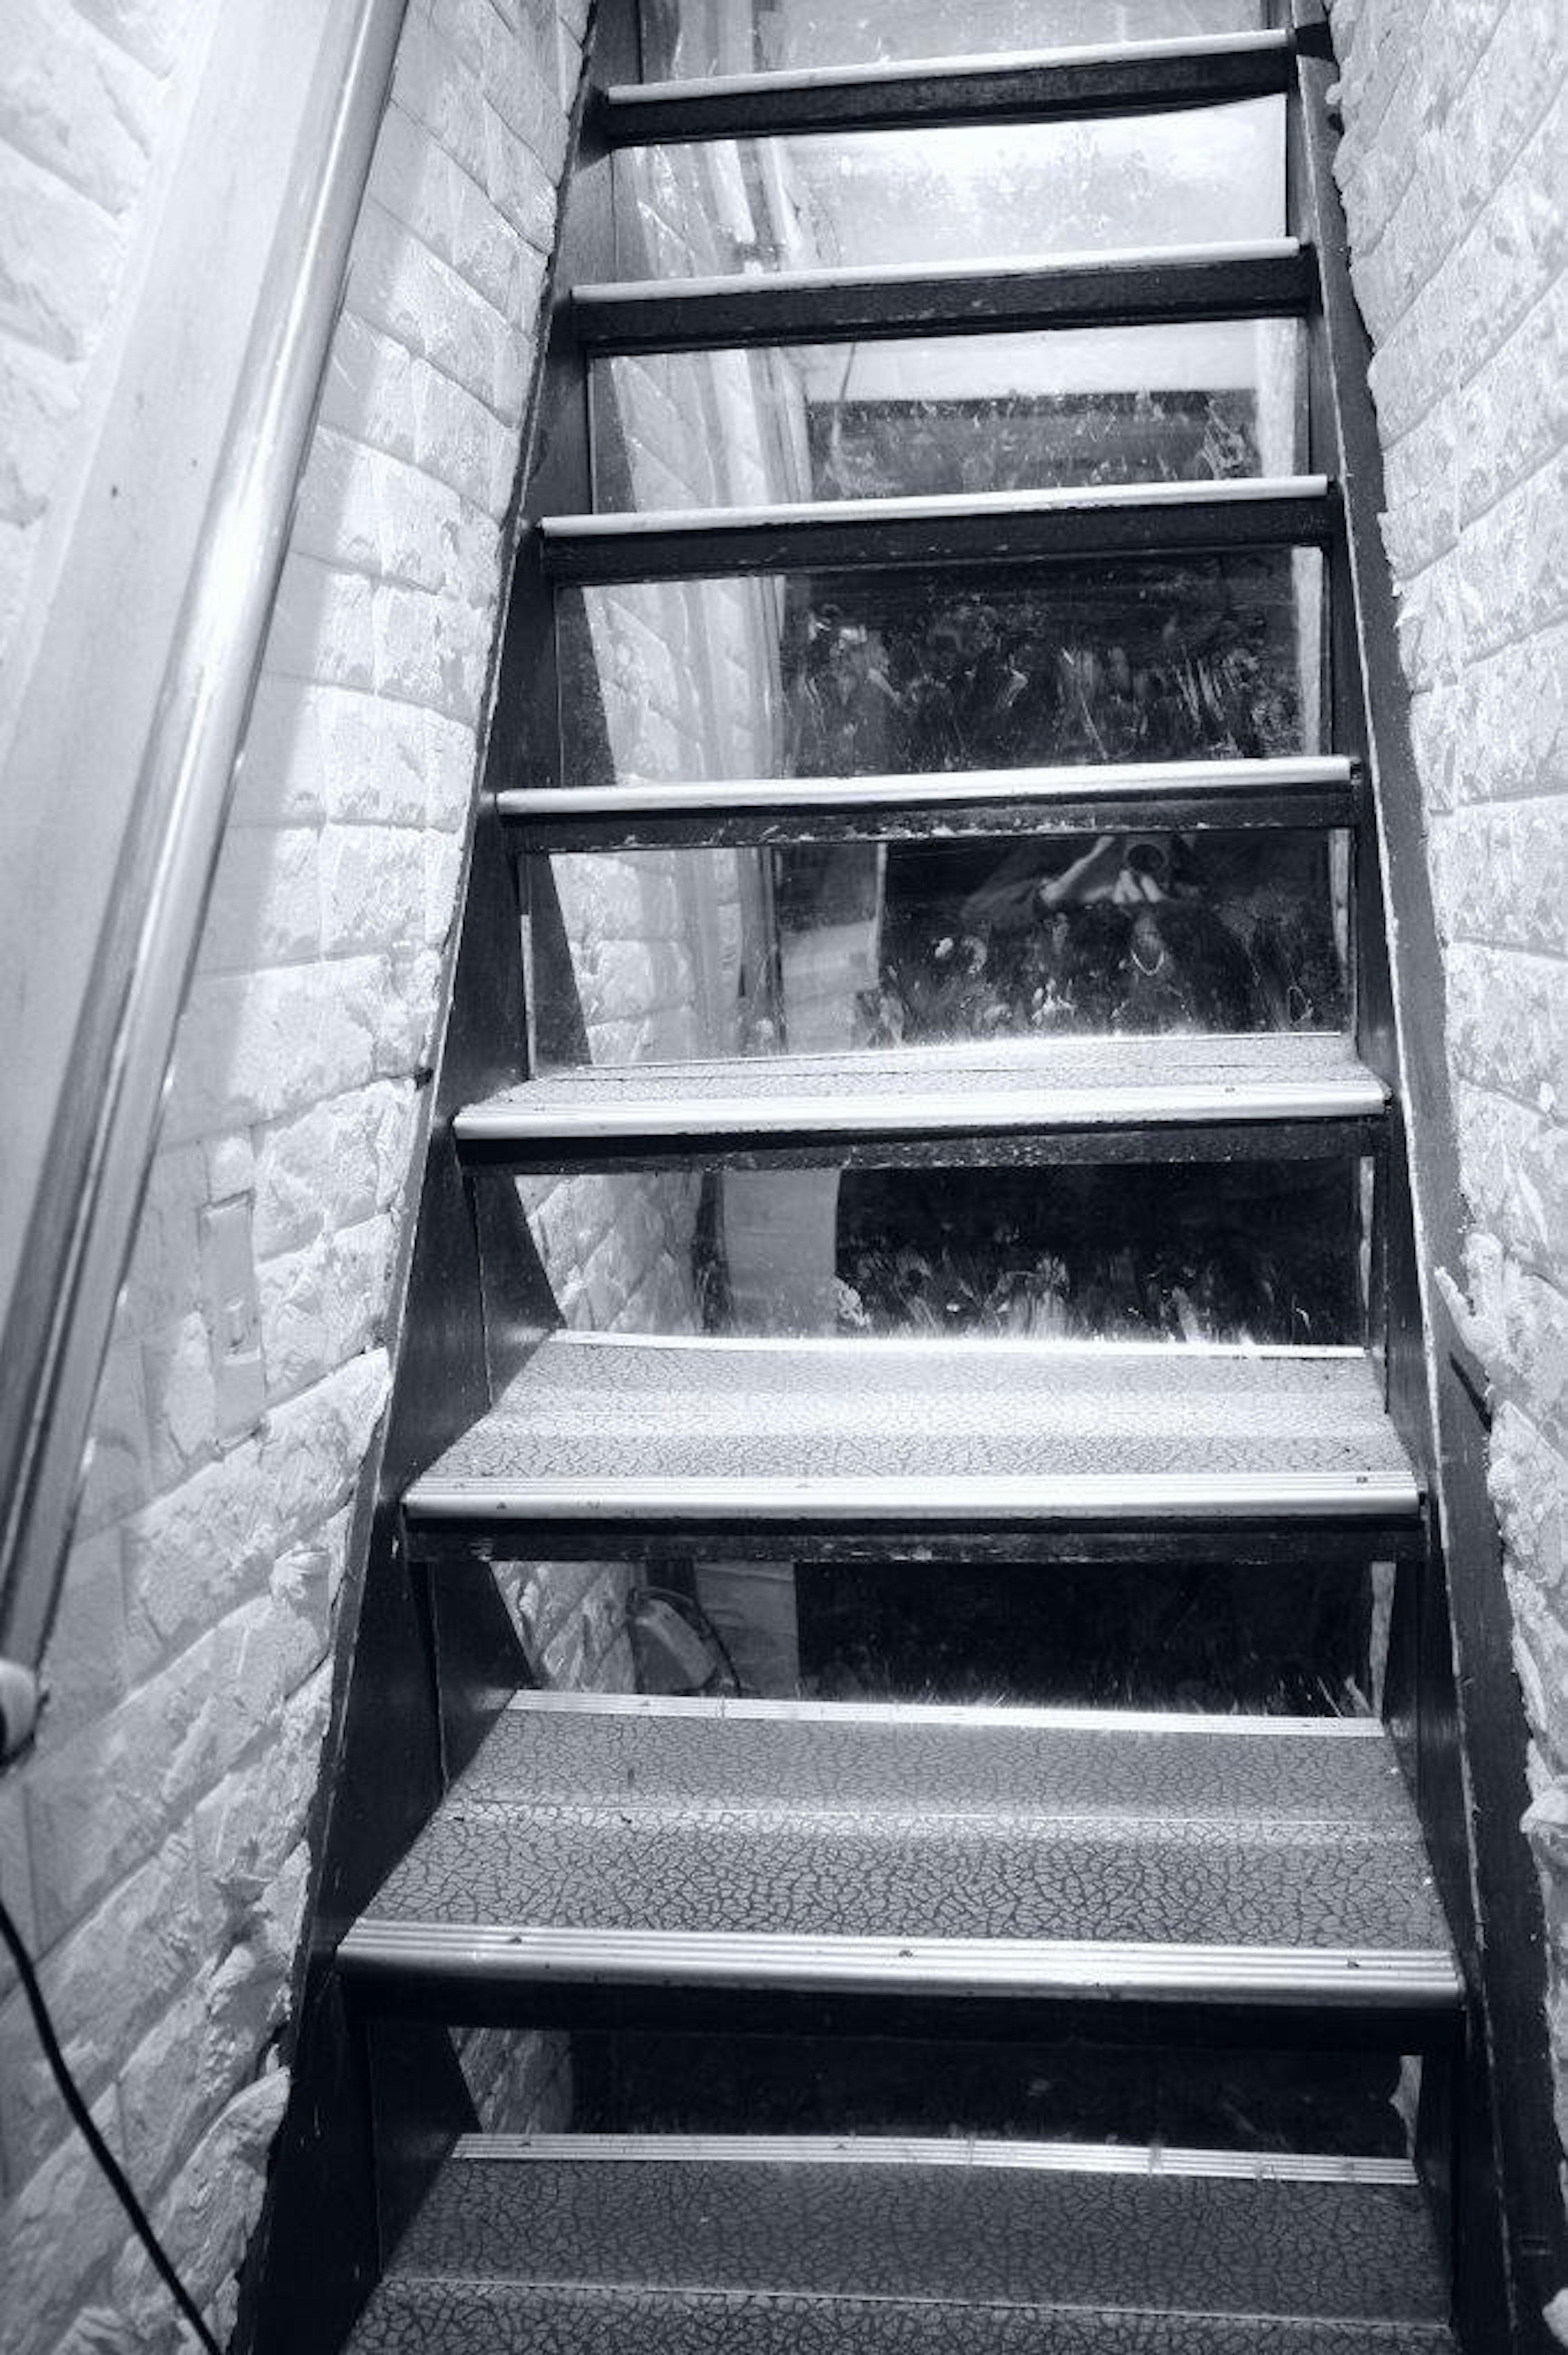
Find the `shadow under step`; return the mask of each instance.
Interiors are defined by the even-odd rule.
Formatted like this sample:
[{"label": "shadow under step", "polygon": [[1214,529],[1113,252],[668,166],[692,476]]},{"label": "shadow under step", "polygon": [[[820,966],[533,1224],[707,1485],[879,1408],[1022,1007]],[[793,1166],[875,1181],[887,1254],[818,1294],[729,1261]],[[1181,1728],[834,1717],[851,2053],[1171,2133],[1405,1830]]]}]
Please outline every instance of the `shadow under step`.
[{"label": "shadow under step", "polygon": [[1421,2193],[1404,2163],[1311,2159],[1261,2163],[1208,2152],[1112,2150],[1061,2145],[473,2137],[461,2139],[441,2170],[352,2339],[352,2355],[1449,2355],[1446,2290]]},{"label": "shadow under step", "polygon": [[1371,1149],[1388,1092],[1337,1033],[1286,1032],[1240,1036],[1093,1036],[1012,1042],[576,1070],[535,1079],[458,1112],[453,1127],[464,1160],[523,1169],[628,1166],[663,1156],[719,1161],[743,1156],[885,1148],[882,1154],[941,1137],[946,1159],[962,1152],[984,1158],[999,1138],[1034,1159],[1104,1156],[1112,1139],[1160,1159]]},{"label": "shadow under step", "polygon": [[478,1993],[523,2000],[542,1987],[698,1991],[1062,2004],[1123,2023],[1138,2007],[1155,2014],[1310,2014],[1336,2036],[1351,2022],[1397,2051],[1445,2042],[1456,2019],[1460,1986],[1416,1822],[1390,1745],[1373,1721],[520,1694],[339,1949],[340,1966],[372,2001],[426,2009]]},{"label": "shadow under step", "polygon": [[1361,1350],[983,1339],[712,1340],[557,1331],[544,1341],[491,1409],[408,1488],[403,1508],[415,1540],[531,1536],[558,1557],[572,1541],[633,1553],[684,1541],[804,1558],[807,1540],[861,1540],[877,1553],[949,1536],[969,1546],[989,1533],[1020,1559],[1089,1532],[1124,1559],[1129,1536],[1142,1532],[1152,1553],[1190,1552],[1195,1530],[1212,1556],[1224,1536],[1248,1531],[1262,1561],[1300,1540],[1323,1560],[1336,1533],[1361,1561],[1411,1552],[1421,1540],[1421,1490],[1386,1414],[1375,1366]]}]

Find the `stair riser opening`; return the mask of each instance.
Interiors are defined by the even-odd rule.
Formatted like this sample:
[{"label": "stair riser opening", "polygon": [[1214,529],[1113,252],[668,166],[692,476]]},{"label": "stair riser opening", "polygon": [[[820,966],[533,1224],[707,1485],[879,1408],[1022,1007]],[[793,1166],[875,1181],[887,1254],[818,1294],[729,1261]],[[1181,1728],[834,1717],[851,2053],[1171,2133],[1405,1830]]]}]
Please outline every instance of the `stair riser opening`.
[{"label": "stair riser opening", "polygon": [[[1321,747],[1320,567],[1313,553],[1276,548],[1181,559],[1143,549],[1133,560],[1044,568],[983,561],[924,571],[785,569],[781,577],[718,578],[704,538],[692,578],[662,577],[657,562],[625,585],[562,589],[555,606],[564,751],[561,781],[573,788],[652,787],[661,780],[789,777],[829,770],[847,776],[1136,763],[1314,756]],[[723,724],[690,688],[668,648],[689,642],[736,684]]]},{"label": "stair riser opening", "polygon": [[373,1970],[344,1957],[344,1993],[363,2017],[428,2019],[492,2029],[662,2035],[777,2036],[852,2041],[875,2037],[953,2046],[973,2042],[1060,2044],[1069,2051],[1107,2043],[1204,2053],[1213,2050],[1422,2055],[1446,2061],[1457,2050],[1457,1998],[1450,1987],[1428,2001],[1324,2008],[1318,1995],[1259,2004],[1212,1996],[1202,2003],[1153,2002],[1122,1994],[1113,2000],[969,1993],[807,1991],[707,1984],[695,1987],[610,1978],[530,1978],[458,1970],[424,1959]]},{"label": "stair riser opening", "polygon": [[[749,131],[708,124],[722,145],[682,143],[680,120],[664,123],[673,139],[626,144],[614,159],[619,276],[668,276],[672,242],[662,226],[683,218],[717,272],[786,270],[831,261],[838,265],[967,264],[1083,255],[1086,251],[1276,239],[1287,233],[1283,96],[1268,93],[1087,120],[988,121],[978,138],[973,126],[791,130],[781,121]],[[749,203],[726,205],[717,193],[715,172],[756,194]],[[951,105],[955,83],[946,76],[932,79]],[[781,178],[793,202],[769,201]],[[1040,77],[1029,95],[1039,107]]]},{"label": "stair riser opening", "polygon": [[[1353,1017],[1351,837],[1298,826],[1182,833],[1157,806],[1140,823],[1001,839],[951,826],[940,838],[901,839],[885,824],[862,842],[750,849],[634,849],[528,857],[521,875],[534,1028],[540,1040],[573,1040],[577,1055],[539,1053],[536,1071],[576,1060],[627,1072],[631,1065],[734,1061],[761,1076],[775,1058],[809,1057],[793,1086],[859,1055],[865,1081],[952,1093],[956,1108],[989,1070],[1000,1082],[1011,1069],[1043,1095],[1086,1082],[1115,1094],[1119,1066],[1147,1061],[1131,1083],[1251,1087],[1257,1113],[1280,1118],[1328,1107],[1335,1083],[1349,1089],[1342,1110],[1363,1117],[1382,1111],[1382,1091],[1360,1075],[1345,1034]],[[1061,1066],[1032,1067],[1030,1055],[1056,1057]]]},{"label": "stair riser opening", "polygon": [[[873,1565],[774,1561],[707,1566],[671,1557],[651,1570],[605,1563],[589,1575],[569,1561],[508,1557],[499,1540],[487,1571],[517,1631],[530,1678],[562,1709],[669,1710],[673,1698],[737,1695],[726,1707],[781,1706],[806,1720],[830,1704],[855,1702],[885,1711],[891,1722],[934,1710],[967,1725],[1004,1708],[1117,1712],[1117,1724],[1136,1734],[1140,1712],[1177,1710],[1199,1725],[1224,1726],[1241,1710],[1286,1732],[1299,1721],[1343,1728],[1345,1740],[1372,1736],[1413,1598],[1400,1592],[1395,1566],[1273,1564],[1270,1572],[1203,1560],[1197,1549],[1180,1565],[1056,1563],[1049,1578],[1031,1577],[1024,1566],[888,1561]],[[438,1653],[441,1649],[446,1586],[438,1572],[431,1593]]]},{"label": "stair riser opening", "polygon": [[[758,461],[742,474],[714,464],[707,475],[715,508],[786,501],[960,495],[980,484],[991,491],[1293,475],[1308,468],[1299,388],[1305,356],[1301,324],[1279,317],[1197,325],[881,340],[870,350],[828,343],[606,357],[592,364],[594,508],[607,513],[667,506],[669,414],[719,423],[736,376],[750,376],[762,438]],[[804,410],[804,447],[793,428]]]},{"label": "stair riser opening", "polygon": [[1168,2050],[1101,2042],[1075,2052],[1065,2045],[923,2044],[917,2041],[634,2036],[611,2034],[577,2036],[571,2043],[572,2130],[577,2134],[706,2136],[842,2134],[872,2137],[940,2136],[966,2146],[971,2137],[1070,2144],[1113,2158],[1141,2145],[1178,2150],[1189,2145],[1228,2155],[1233,2164],[1289,2162],[1289,2155],[1331,2152],[1395,2165],[1409,2156],[1405,2107],[1423,2065],[1416,2057],[1365,2052]]}]

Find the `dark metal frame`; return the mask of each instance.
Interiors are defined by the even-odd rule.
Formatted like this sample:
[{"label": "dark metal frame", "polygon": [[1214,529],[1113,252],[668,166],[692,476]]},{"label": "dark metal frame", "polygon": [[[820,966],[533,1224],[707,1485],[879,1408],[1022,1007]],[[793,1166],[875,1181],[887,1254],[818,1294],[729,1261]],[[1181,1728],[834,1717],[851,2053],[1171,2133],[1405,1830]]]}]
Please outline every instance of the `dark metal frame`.
[{"label": "dark metal frame", "polygon": [[393,1291],[393,1402],[384,1439],[361,1479],[335,1646],[334,1699],[312,1829],[313,1868],[286,2047],[291,2094],[242,2282],[236,2355],[335,2355],[386,2263],[396,2235],[457,2136],[477,2123],[445,2023],[373,2020],[349,2002],[334,1958],[338,1939],[425,1823],[509,1693],[530,1681],[527,1662],[483,1559],[444,1562],[438,1588],[407,1540],[400,1499],[413,1475],[480,1415],[559,1316],[509,1183],[461,1169],[450,1128],[457,1106],[521,1078],[527,1031],[515,872],[493,805],[496,758],[541,695],[555,724],[550,601],[528,594],[529,568],[513,560],[525,531],[524,492],[549,497],[555,480],[588,481],[582,368],[569,339],[569,306],[554,299],[572,235],[608,212],[604,162],[585,130],[587,67],[568,133],[561,198],[572,202],[543,293],[540,316],[552,323],[535,359],[507,541],[507,602],[492,669],[492,721],[460,889],[456,944],[443,984],[437,1069],[426,1091],[408,1188],[418,1213]]},{"label": "dark metal frame", "polygon": [[[1364,764],[1370,808],[1357,839],[1363,1056],[1395,1089],[1383,1241],[1390,1413],[1433,1493],[1430,1555],[1403,1591],[1390,1705],[1470,1993],[1471,2031],[1452,2091],[1451,2115],[1430,2119],[1422,2155],[1453,2220],[1459,2326],[1467,2355],[1548,2354],[1542,2307],[1568,2275],[1545,2014],[1544,1934],[1535,1868],[1518,1824],[1525,1806],[1527,1729],[1511,1658],[1510,1614],[1486,1478],[1485,1386],[1451,1334],[1433,1271],[1461,1264],[1463,1217],[1443,1017],[1444,984],[1392,587],[1380,536],[1383,468],[1369,382],[1370,347],[1350,281],[1346,231],[1331,167],[1336,136],[1321,0],[1292,0],[1300,52],[1290,123],[1290,207],[1318,250],[1322,299],[1309,337],[1313,447],[1341,485],[1344,528],[1330,550],[1331,668],[1337,743]],[[1451,2144],[1454,2172],[1446,2181],[1442,2143]]]}]

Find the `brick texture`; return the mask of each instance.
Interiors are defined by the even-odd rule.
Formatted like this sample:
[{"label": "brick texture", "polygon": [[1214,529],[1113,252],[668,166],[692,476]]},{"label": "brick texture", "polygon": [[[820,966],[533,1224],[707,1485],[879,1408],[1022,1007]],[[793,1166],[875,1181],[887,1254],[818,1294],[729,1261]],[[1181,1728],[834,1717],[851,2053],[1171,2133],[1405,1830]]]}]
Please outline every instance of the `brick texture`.
[{"label": "brick texture", "polygon": [[0,669],[23,606],[46,517],[69,468],[90,368],[120,308],[171,104],[171,84],[186,33],[190,0],[102,0],[102,5],[49,5],[49,0],[6,0],[0,17],[0,208],[5,223],[5,250],[0,256]]},{"label": "brick texture", "polygon": [[[46,1671],[52,1694],[36,1754],[0,1787],[0,1878],[41,1964],[67,2048],[108,2135],[221,2329],[288,2087],[277,2053],[306,1885],[305,1825],[327,1716],[333,1623],[355,1481],[386,1401],[387,1291],[407,1203],[414,1120],[454,906],[500,592],[502,556],[586,8],[579,0],[411,0],[211,911],[181,1029],[169,1105],[97,1411],[84,1511]],[[28,227],[0,272],[0,652],[93,342],[112,301],[166,81],[194,35],[185,0],[16,0],[0,74],[0,206],[13,188]],[[0,1979],[0,2261],[7,2355],[184,2343],[48,2086],[16,1989]],[[200,1221],[229,1204],[248,1232],[260,1334],[261,1381],[239,1419],[219,1377]],[[620,1631],[602,1598],[574,1589],[538,1629],[555,1658],[591,1673]],[[547,2108],[559,2055],[503,2055],[517,2092]]]},{"label": "brick texture", "polygon": [[[1557,2063],[1559,2129],[1568,2137],[1568,754],[1563,707],[1568,645],[1568,23],[1552,0],[1476,0],[1414,10],[1401,0],[1339,0],[1332,12],[1346,126],[1340,164],[1357,291],[1375,347],[1372,378],[1387,466],[1386,543],[1396,581],[1438,921],[1446,951],[1447,1042],[1470,1221],[1466,1270],[1470,1334],[1489,1371],[1496,1404],[1490,1477],[1504,1538],[1515,1653],[1531,1728],[1531,1833],[1545,1887],[1554,1975],[1549,2009]],[[1552,2319],[1568,2344],[1568,2296]]]}]

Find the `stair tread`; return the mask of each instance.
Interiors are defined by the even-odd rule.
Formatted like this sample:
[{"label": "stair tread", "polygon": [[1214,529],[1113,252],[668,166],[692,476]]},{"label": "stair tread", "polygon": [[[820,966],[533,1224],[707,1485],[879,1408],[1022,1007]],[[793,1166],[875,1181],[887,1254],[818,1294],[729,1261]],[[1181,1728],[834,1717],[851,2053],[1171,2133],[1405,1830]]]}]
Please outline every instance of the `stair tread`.
[{"label": "stair tread", "polygon": [[[766,301],[802,290],[947,282],[957,287],[998,277],[1050,279],[1093,271],[1104,273],[1295,259],[1304,250],[1297,237],[1283,237],[1125,248],[1101,247],[1075,250],[1054,250],[1034,255],[980,256],[960,262],[897,261],[819,264],[771,271],[764,277],[747,272],[585,282],[573,288],[571,301],[579,309],[620,304],[632,310],[694,294],[761,294]],[[913,318],[906,332],[919,332],[922,323]]]},{"label": "stair tread", "polygon": [[994,331],[1294,315],[1307,307],[1317,282],[1316,256],[1293,238],[971,257],[964,261],[829,263],[772,271],[578,283],[570,298],[574,325],[590,353],[712,348],[727,346],[966,332],[977,326]]},{"label": "stair tread", "polygon": [[1447,2348],[1446,2290],[1422,2197],[1407,2169],[1391,2163],[1359,2173],[1306,2160],[1277,2176],[1228,2155],[859,2143],[688,2143],[648,2137],[473,2138],[463,2139],[437,2176],[352,2344],[357,2355],[422,2345],[448,2355],[473,2345],[718,2355],[858,2349],[867,2355],[919,2355],[960,2344],[980,2355],[1344,2355]]},{"label": "stair tread", "polygon": [[764,1985],[995,1986],[1046,1991],[1133,1988],[1180,1997],[1228,1991],[1374,2005],[1383,1996],[1446,2007],[1457,1992],[1453,1964],[1415,1819],[1385,1739],[1324,1721],[1121,1719],[1114,1712],[860,1710],[852,1705],[631,1704],[531,1696],[504,1714],[344,1943],[344,1963],[394,1969],[423,1951],[517,1979],[554,1973]]},{"label": "stair tread", "polygon": [[524,1082],[459,1114],[456,1133],[463,1140],[777,1129],[839,1130],[1099,1127],[1191,1122],[1372,1117],[1384,1110],[1386,1091],[1341,1035],[1319,1032],[1279,1032],[1244,1036],[1087,1036],[821,1054],[801,1054],[561,1071]]},{"label": "stair tread", "polygon": [[1373,1365],[1360,1350],[1262,1350],[1001,1340],[708,1340],[557,1333],[546,1339],[493,1406],[410,1487],[405,1504],[414,1518],[609,1515],[712,1518],[871,1517],[906,1510],[939,1519],[1205,1514],[1414,1516],[1420,1504],[1414,1472],[1386,1417]]},{"label": "stair tread", "polygon": [[959,59],[890,61],[865,66],[819,66],[610,86],[600,93],[596,111],[599,130],[611,146],[846,132],[888,132],[947,124],[1063,122],[1105,114],[1213,106],[1281,93],[1288,87],[1294,51],[1292,37],[1282,29],[1258,29],[1078,47],[1057,46]]},{"label": "stair tread", "polygon": [[1163,559],[1325,545],[1332,538],[1340,512],[1339,491],[1323,474],[1059,486],[995,492],[845,498],[726,506],[557,514],[541,518],[536,529],[542,577],[557,587],[796,571],[917,571],[930,565]]},{"label": "stair tread", "polygon": [[1119,826],[1245,829],[1350,826],[1356,818],[1352,763],[1342,756],[1289,755],[1167,762],[1074,763],[996,770],[712,780],[654,779],[623,772],[610,784],[513,787],[496,794],[497,814],[520,831],[527,851],[724,843],[789,846],[821,840],[880,841],[908,837],[1051,836]]},{"label": "stair tread", "polygon": [[1135,800],[1137,796],[1299,788],[1349,788],[1353,763],[1344,755],[1288,754],[1172,762],[1081,762],[1001,769],[764,778],[660,780],[621,775],[612,784],[599,786],[554,785],[504,789],[495,797],[502,814],[525,821],[590,811],[655,810],[685,803],[720,806],[789,805],[796,800],[862,800],[900,805],[922,800],[940,804],[996,797]]},{"label": "stair tread", "polygon": [[1095,511],[1181,509],[1185,507],[1245,506],[1288,498],[1320,501],[1330,488],[1325,474],[1310,474],[1066,485],[1017,489],[768,502],[751,506],[559,513],[540,518],[536,527],[546,546],[559,541],[637,539],[673,532],[712,533],[715,538],[736,537],[760,527],[820,523],[831,525],[974,520]]},{"label": "stair tread", "polygon": [[1052,80],[1109,71],[1133,76],[1139,71],[1233,62],[1282,69],[1293,55],[1293,36],[1284,29],[1250,29],[1167,36],[1107,42],[1078,41],[936,59],[898,59],[711,74],[700,78],[673,76],[608,85],[601,93],[601,111],[620,114],[620,135],[633,138],[640,114],[662,112],[680,100],[717,111],[748,96],[793,98],[802,101],[842,95],[863,108],[906,86],[940,82],[961,91],[968,84],[981,84],[989,100],[993,84],[1038,76],[1047,90]]}]

